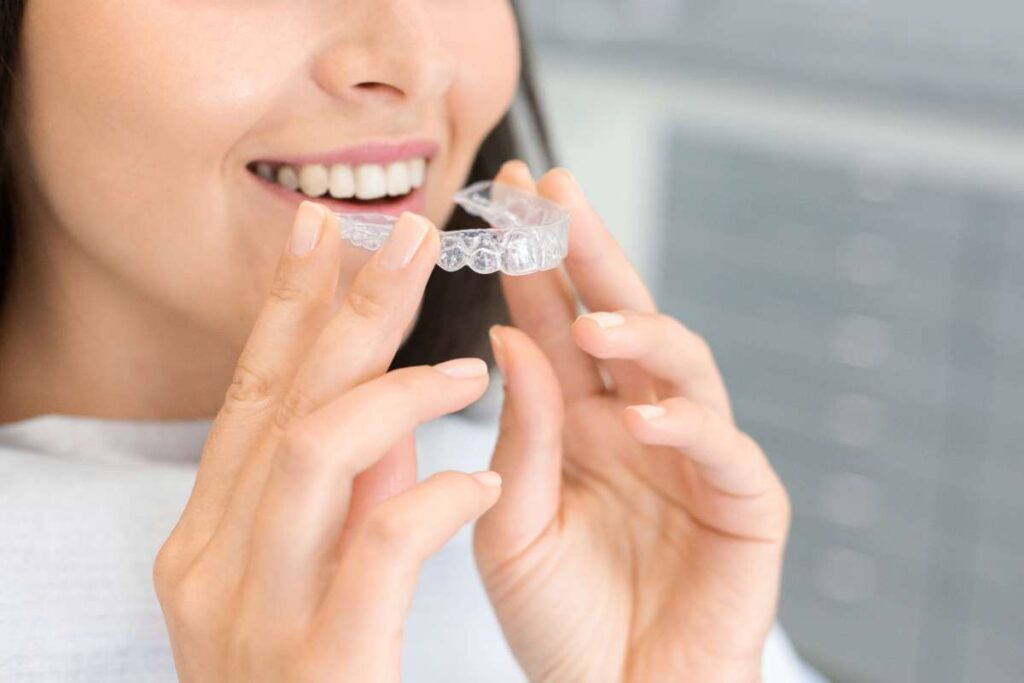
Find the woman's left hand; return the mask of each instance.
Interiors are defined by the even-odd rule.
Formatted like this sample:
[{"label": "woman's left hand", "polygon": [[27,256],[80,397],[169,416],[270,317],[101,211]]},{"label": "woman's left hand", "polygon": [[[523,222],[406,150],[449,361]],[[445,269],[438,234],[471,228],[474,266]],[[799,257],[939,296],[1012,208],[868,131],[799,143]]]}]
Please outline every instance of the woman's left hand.
[{"label": "woman's left hand", "polygon": [[[535,185],[524,163],[514,160],[504,166],[496,179],[536,193],[571,209],[570,250],[564,266],[571,282],[558,269],[520,277],[501,276],[514,326],[492,328],[492,342],[506,388],[500,432],[491,466],[503,476],[503,496],[475,525],[474,550],[481,576],[514,654],[531,681],[759,681],[764,643],[775,618],[783,553],[790,517],[789,501],[781,483],[757,443],[735,427],[727,393],[706,342],[675,319],[658,312],[650,292],[567,171],[552,169]],[[646,420],[650,408],[628,408],[637,405],[657,405],[664,413]],[[576,319],[576,295],[592,313]]]}]

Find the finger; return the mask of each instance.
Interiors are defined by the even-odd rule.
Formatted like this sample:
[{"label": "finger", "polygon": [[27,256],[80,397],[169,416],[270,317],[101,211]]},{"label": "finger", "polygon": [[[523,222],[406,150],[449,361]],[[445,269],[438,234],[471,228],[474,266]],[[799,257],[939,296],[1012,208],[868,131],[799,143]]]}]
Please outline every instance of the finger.
[{"label": "finger", "polygon": [[249,570],[259,595],[272,599],[276,594],[292,596],[304,587],[309,588],[320,569],[333,558],[350,502],[353,479],[376,462],[421,423],[463,408],[483,395],[488,382],[487,365],[479,358],[456,359],[436,366],[416,366],[399,369],[355,387],[295,424],[286,434],[274,459],[256,513]]},{"label": "finger", "polygon": [[[386,242],[355,279],[340,308],[300,369],[278,421],[282,429],[351,387],[384,373],[390,365],[409,325],[413,323],[427,283],[436,263],[440,242],[438,230],[427,217],[405,212],[396,222]],[[417,477],[414,436],[410,434],[355,480],[349,512],[354,521],[378,502],[413,485]]]},{"label": "finger", "polygon": [[[439,239],[437,231],[427,218],[406,212],[400,216],[387,240],[358,273],[340,306],[311,347],[277,408],[271,426],[279,436],[298,420],[353,387],[386,372],[409,324],[413,321],[427,281],[436,261]],[[267,446],[251,456],[239,477],[218,532],[224,541],[231,540],[233,547],[223,549],[229,554],[236,553],[248,543],[251,522],[276,449],[275,439],[267,439]],[[367,474],[360,483],[359,507],[369,507],[386,494],[371,487],[373,482],[386,480],[400,489],[414,484],[416,475],[414,455],[407,447],[376,463],[380,470]]]},{"label": "finger", "polygon": [[569,240],[570,248],[564,261],[565,266],[576,292],[589,310],[615,310],[623,308],[652,312],[656,310],[654,299],[622,248],[614,238],[600,217],[588,202],[572,175],[564,168],[555,168],[546,173],[539,181],[537,187],[540,195],[567,208],[571,214]]},{"label": "finger", "polygon": [[533,180],[532,175],[526,163],[518,159],[513,159],[503,163],[494,179],[497,182],[507,184],[532,194],[536,193],[536,186]]},{"label": "finger", "polygon": [[289,237],[275,274],[267,301],[259,313],[249,338],[242,352],[224,402],[211,427],[200,463],[194,487],[181,519],[181,527],[204,542],[220,519],[247,454],[253,452],[265,425],[269,423],[284,390],[329,317],[339,274],[340,240],[333,215],[317,204],[303,201],[297,211]]},{"label": "finger", "polygon": [[732,422],[733,416],[727,391],[709,345],[701,336],[687,328],[675,318],[661,313],[620,310],[594,312],[581,316],[572,326],[572,338],[580,348],[597,358],[604,359],[612,358],[630,360],[615,370],[620,373],[632,373],[638,377],[649,376],[655,378],[656,394],[654,400],[676,396],[684,396],[717,411]]},{"label": "finger", "polygon": [[[603,391],[605,386],[596,363],[571,342],[569,328],[577,313],[576,297],[560,269],[553,269],[522,276],[510,276],[504,273],[500,274],[502,288],[513,324],[533,338],[551,361],[567,399],[585,396]],[[494,181],[509,184],[532,194],[537,191],[525,162],[513,160],[503,164]]]},{"label": "finger", "polygon": [[485,572],[526,547],[549,527],[559,508],[562,482],[562,450],[563,402],[556,373],[545,353],[529,335],[513,327],[495,326],[491,328],[492,348],[504,382],[505,396],[500,419],[499,434],[490,466],[504,478],[502,498],[489,513],[477,522],[475,533],[475,551],[481,570]]},{"label": "finger", "polygon": [[[357,528],[323,603],[318,621],[327,642],[364,652],[379,650],[383,642],[388,647],[400,648],[400,640],[389,641],[387,636],[400,633],[411,608],[422,564],[467,524],[490,508],[501,495],[501,478],[492,472],[470,474],[446,470],[430,476],[422,482],[376,506]],[[387,656],[397,656],[398,652],[387,652]]]},{"label": "finger", "polygon": [[689,493],[695,500],[697,510],[704,513],[703,522],[735,535],[769,541],[782,540],[788,527],[788,505],[783,487],[764,453],[753,439],[738,429],[720,413],[683,397],[674,397],[652,404],[624,407],[624,421],[629,432],[643,444],[669,446],[679,451],[695,469],[697,476],[707,485]]},{"label": "finger", "polygon": [[427,218],[407,212],[399,217],[386,241],[356,276],[339,309],[317,340],[298,372],[278,415],[278,425],[283,433],[293,423],[348,389],[385,372],[390,365],[408,327],[414,320],[427,282],[436,262],[440,242],[438,230]]},{"label": "finger", "polygon": [[413,486],[417,479],[417,464],[415,436],[413,432],[409,432],[387,451],[381,459],[356,476],[353,482],[348,511],[344,522],[336,552],[340,556],[351,532],[361,521],[369,510],[379,503]]},{"label": "finger", "polygon": [[[654,312],[656,308],[653,297],[624,251],[607,228],[604,222],[587,200],[572,175],[564,168],[556,168],[546,173],[537,184],[540,195],[567,208],[570,213],[569,250],[563,264],[574,288],[586,308],[592,311],[627,309]],[[606,359],[601,365],[607,370],[618,394],[626,400],[634,402],[653,400],[655,396],[653,382],[648,378],[630,371],[630,367],[616,359]]]}]

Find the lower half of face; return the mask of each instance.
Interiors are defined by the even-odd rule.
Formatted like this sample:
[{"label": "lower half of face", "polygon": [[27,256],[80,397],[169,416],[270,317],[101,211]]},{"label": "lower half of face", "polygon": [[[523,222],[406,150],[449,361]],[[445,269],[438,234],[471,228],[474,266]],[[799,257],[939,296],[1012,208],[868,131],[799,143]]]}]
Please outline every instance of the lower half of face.
[{"label": "lower half of face", "polygon": [[[132,293],[235,344],[242,344],[265,297],[298,204],[310,196],[337,211],[418,211],[442,227],[453,211],[452,194],[464,183],[481,143],[510,107],[519,78],[518,36],[509,0],[360,0],[342,3],[325,0],[272,0],[260,3],[111,0],[38,0],[28,3],[22,29],[22,53],[15,96],[20,154],[16,170],[30,201],[42,206],[25,214],[54,224],[37,235],[56,235],[79,248],[61,251],[129,283]],[[345,289],[370,253],[348,245],[338,288]]]}]

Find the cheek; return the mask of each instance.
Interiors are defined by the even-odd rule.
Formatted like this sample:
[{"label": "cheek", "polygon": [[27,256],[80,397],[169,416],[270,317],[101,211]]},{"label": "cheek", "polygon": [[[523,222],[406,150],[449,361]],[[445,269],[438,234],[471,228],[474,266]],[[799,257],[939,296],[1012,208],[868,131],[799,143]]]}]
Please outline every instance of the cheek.
[{"label": "cheek", "polygon": [[475,154],[477,147],[506,113],[514,98],[520,77],[519,40],[515,19],[507,0],[475,0],[470,3],[454,3],[460,7],[459,16],[450,15],[445,35],[450,35],[449,47],[458,58],[459,75],[449,95],[451,117],[455,135],[460,137],[461,148]]},{"label": "cheek", "polygon": [[251,23],[234,2],[217,10],[199,2],[118,0],[103,2],[41,0],[28,4],[23,63],[30,154],[44,187],[60,189],[55,199],[76,197],[75,216],[91,196],[108,211],[121,208],[140,217],[153,209],[175,207],[191,218],[201,199],[215,208],[224,195],[220,187],[229,150],[267,106],[261,104],[285,77],[280,59],[270,59],[276,47],[259,36],[279,35]]},{"label": "cheek", "polygon": [[[24,20],[19,98],[24,106],[23,129],[27,169],[43,203],[63,231],[86,252],[151,295],[192,315],[216,317],[215,307],[244,303],[252,287],[240,293],[231,289],[266,280],[275,260],[267,260],[266,246],[231,225],[228,182],[237,182],[237,169],[225,166],[233,146],[267,107],[266,99],[288,80],[286,59],[271,59],[275,52],[264,36],[282,35],[281,25],[271,32],[233,2],[214,10],[212,3],[126,0],[36,0],[28,3]],[[186,280],[204,282],[208,292],[222,292],[221,301],[210,301],[210,311],[197,311],[197,301],[204,301]],[[180,273],[188,271],[195,276],[184,280]]]},{"label": "cheek", "polygon": [[458,66],[457,75],[447,95],[446,107],[450,143],[446,152],[445,177],[434,177],[438,191],[432,192],[431,202],[437,202],[430,214],[438,225],[443,225],[454,209],[451,197],[464,183],[481,144],[506,113],[514,99],[520,78],[519,36],[515,18],[508,0],[465,0],[461,2],[439,3],[441,14],[437,24],[439,34],[445,36],[445,46],[455,58]]}]

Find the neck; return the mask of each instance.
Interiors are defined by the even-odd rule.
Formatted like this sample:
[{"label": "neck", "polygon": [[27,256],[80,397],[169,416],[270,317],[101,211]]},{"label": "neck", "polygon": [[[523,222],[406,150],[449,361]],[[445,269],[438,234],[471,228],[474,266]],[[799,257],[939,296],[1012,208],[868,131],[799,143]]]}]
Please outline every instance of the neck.
[{"label": "neck", "polygon": [[89,257],[65,234],[45,222],[33,221],[19,232],[16,257],[0,319],[0,424],[46,414],[56,414],[129,419],[189,419],[214,416],[223,400],[240,348],[235,344],[151,299],[139,288]]}]

